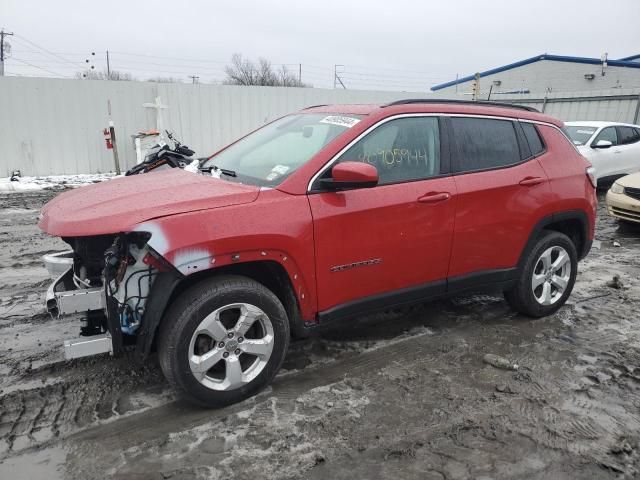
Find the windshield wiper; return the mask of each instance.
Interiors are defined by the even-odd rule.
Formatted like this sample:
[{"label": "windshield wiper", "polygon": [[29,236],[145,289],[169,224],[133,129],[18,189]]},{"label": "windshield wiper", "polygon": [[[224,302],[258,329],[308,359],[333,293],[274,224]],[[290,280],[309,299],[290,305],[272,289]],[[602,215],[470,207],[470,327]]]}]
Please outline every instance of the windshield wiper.
[{"label": "windshield wiper", "polygon": [[237,177],[237,173],[235,171],[218,167],[219,166],[211,165],[213,166],[205,167],[199,167],[200,172],[206,172],[210,173],[212,171],[216,171],[221,173],[222,174],[233,177]]}]

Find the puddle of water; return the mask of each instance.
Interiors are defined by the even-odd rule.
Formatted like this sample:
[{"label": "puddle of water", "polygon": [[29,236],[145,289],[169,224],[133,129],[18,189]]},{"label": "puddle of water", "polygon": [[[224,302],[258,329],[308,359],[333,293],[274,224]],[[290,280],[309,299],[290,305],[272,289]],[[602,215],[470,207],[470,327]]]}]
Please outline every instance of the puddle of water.
[{"label": "puddle of water", "polygon": [[1,211],[0,212],[0,216],[18,215],[29,214],[37,214],[38,210],[33,209],[15,208],[8,208]]},{"label": "puddle of water", "polygon": [[35,480],[39,479],[58,480],[62,480],[64,477],[63,467],[66,460],[66,451],[61,448],[47,448],[44,449],[26,453],[0,461],[0,478],[4,479],[19,480]]}]

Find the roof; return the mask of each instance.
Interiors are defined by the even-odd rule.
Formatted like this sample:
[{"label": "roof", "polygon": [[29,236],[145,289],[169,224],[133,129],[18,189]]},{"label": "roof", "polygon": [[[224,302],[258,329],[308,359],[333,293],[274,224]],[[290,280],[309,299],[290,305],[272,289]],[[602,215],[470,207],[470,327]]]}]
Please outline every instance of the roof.
[{"label": "roof", "polygon": [[621,61],[625,61],[640,62],[640,54],[630,56],[619,59],[617,60]]},{"label": "roof", "polygon": [[[479,74],[481,78],[487,76],[533,63],[544,60],[573,63],[601,65],[603,60],[594,58],[567,56],[551,55],[545,53],[506,65],[485,71]],[[618,67],[640,68],[640,54],[617,60],[607,60],[607,65]],[[473,80],[476,75],[471,75],[452,81],[436,85],[431,88],[432,92],[438,90]]]},{"label": "roof", "polygon": [[308,113],[315,113],[313,112],[324,113],[351,114],[358,115],[367,115],[378,109],[381,106],[378,104],[331,104],[327,105],[316,105],[307,107],[302,110]]},{"label": "roof", "polygon": [[431,113],[473,115],[490,115],[517,119],[517,118],[550,123],[559,127],[563,127],[563,122],[548,115],[511,106],[510,105],[490,104],[486,102],[466,102],[442,100],[428,100],[422,103],[404,103],[394,102],[390,104],[330,105],[313,106],[302,111],[306,113],[311,113],[371,115],[374,119],[404,114],[419,113]]}]

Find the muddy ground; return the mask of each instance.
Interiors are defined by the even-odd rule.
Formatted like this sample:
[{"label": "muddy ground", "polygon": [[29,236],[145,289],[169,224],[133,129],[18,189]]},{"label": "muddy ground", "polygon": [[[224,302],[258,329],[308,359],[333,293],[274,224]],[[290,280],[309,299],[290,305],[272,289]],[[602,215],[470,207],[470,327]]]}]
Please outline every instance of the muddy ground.
[{"label": "muddy ground", "polygon": [[[114,359],[105,356],[67,362],[62,359],[62,339],[77,337],[77,318],[52,322],[43,310],[43,293],[49,280],[39,258],[64,246],[59,240],[46,237],[35,227],[39,208],[55,191],[0,195],[0,479],[32,478],[211,479],[251,478],[372,479],[490,479],[639,478],[640,469],[640,229],[620,225],[600,209],[596,247],[581,265],[578,281],[568,304],[552,317],[534,321],[511,312],[500,296],[476,295],[428,304],[404,313],[387,313],[359,320],[353,328],[294,343],[284,367],[271,388],[253,399],[218,411],[195,408],[174,397],[163,378],[155,358],[141,366],[130,356]],[[482,362],[486,353],[501,355],[520,365],[519,371],[501,370]],[[622,289],[606,285],[614,275],[621,277]]]}]

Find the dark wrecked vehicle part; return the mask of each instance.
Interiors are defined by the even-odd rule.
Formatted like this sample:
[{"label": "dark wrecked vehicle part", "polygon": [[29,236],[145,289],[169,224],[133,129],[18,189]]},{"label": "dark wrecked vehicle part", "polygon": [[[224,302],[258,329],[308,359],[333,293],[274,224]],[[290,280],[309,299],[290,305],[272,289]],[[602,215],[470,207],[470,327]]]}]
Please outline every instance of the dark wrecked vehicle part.
[{"label": "dark wrecked vehicle part", "polygon": [[[151,250],[147,243],[151,235],[145,232],[134,232],[126,234],[103,235],[88,237],[63,237],[64,241],[70,245],[73,251],[68,270],[57,280],[47,299],[48,310],[55,316],[70,313],[84,313],[81,335],[91,338],[102,334],[104,348],[109,347],[108,351],[115,354],[120,353],[124,345],[134,342],[136,332],[143,323],[146,304],[154,282],[159,273],[169,268],[156,253]],[[65,355],[69,358],[74,358],[102,343],[86,344],[80,340],[65,342]]]},{"label": "dark wrecked vehicle part", "polygon": [[195,152],[175,138],[171,132],[165,130],[167,137],[174,145],[173,147],[163,142],[156,145],[152,148],[145,158],[143,162],[133,167],[126,172],[124,176],[129,176],[139,174],[170,168],[183,168],[193,161],[191,158]]}]

